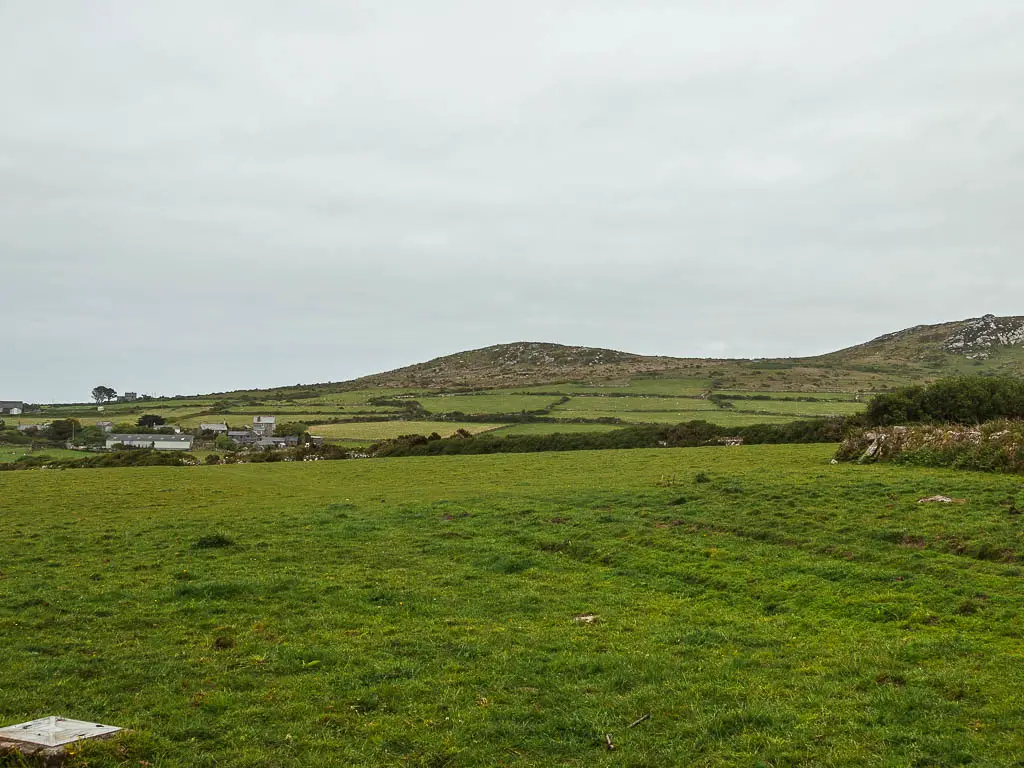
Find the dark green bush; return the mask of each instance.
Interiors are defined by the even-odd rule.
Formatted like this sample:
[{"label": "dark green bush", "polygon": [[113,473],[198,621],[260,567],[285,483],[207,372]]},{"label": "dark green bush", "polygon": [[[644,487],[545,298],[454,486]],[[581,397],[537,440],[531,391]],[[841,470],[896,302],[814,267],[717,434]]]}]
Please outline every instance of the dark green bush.
[{"label": "dark green bush", "polygon": [[926,386],[905,387],[873,398],[867,407],[866,422],[868,426],[884,426],[923,423],[943,423],[976,424],[1000,418],[1024,418],[1024,380],[1008,377],[965,376],[940,380]]}]

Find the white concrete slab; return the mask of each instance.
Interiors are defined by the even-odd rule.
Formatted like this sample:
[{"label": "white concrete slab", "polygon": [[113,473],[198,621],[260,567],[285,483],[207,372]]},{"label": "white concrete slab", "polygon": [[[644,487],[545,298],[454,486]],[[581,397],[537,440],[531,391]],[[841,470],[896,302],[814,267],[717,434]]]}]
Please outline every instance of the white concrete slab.
[{"label": "white concrete slab", "polygon": [[41,746],[50,747],[66,745],[77,741],[109,735],[118,732],[122,728],[101,724],[52,716],[0,729],[0,740],[4,739]]}]

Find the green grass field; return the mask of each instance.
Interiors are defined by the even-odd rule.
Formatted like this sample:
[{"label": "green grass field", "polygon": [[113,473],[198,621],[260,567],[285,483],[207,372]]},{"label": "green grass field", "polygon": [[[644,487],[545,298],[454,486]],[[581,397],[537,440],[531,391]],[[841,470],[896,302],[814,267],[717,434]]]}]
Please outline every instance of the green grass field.
[{"label": "green grass field", "polygon": [[805,402],[772,400],[768,401],[750,400],[730,400],[735,411],[753,413],[761,413],[806,418],[825,416],[841,416],[852,415],[863,412],[867,406],[861,403],[844,401],[822,402]]},{"label": "green grass field", "polygon": [[365,422],[315,425],[308,427],[311,434],[323,436],[330,439],[341,438],[348,440],[375,441],[390,439],[403,435],[418,434],[426,436],[436,432],[443,437],[451,436],[460,428],[469,431],[472,435],[493,430],[503,425],[494,424],[418,421],[388,421],[386,422]]},{"label": "green grass field", "polygon": [[775,424],[788,423],[798,420],[796,416],[761,415],[747,414],[726,409],[689,411],[678,410],[668,411],[595,411],[577,412],[556,410],[551,415],[560,418],[584,418],[588,419],[613,418],[621,420],[623,425],[636,424],[660,424],[671,425],[694,420],[701,420],[725,426],[747,426],[753,424]]},{"label": "green grass field", "polygon": [[515,388],[516,392],[533,392],[571,394],[592,394],[596,395],[617,394],[695,396],[712,389],[712,379],[700,378],[635,378],[627,382],[603,384],[599,385],[572,383],[547,384],[524,388]]},{"label": "green grass field", "polygon": [[469,414],[511,413],[547,409],[559,398],[545,395],[528,395],[507,393],[486,393],[466,395],[420,396],[415,399],[430,413],[441,413],[460,412]]},{"label": "green grass field", "polygon": [[585,417],[590,412],[612,413],[619,412],[702,412],[720,410],[714,401],[696,398],[675,398],[651,396],[627,397],[576,396],[566,403],[558,405],[554,410],[553,415],[568,413]]},{"label": "green grass field", "polygon": [[[1013,766],[1024,760],[1020,730],[1024,675],[1020,517],[1007,514],[1010,497],[1022,504],[1020,478],[889,466],[829,465],[830,446],[754,446],[174,468],[0,473],[0,537],[0,720],[7,724],[56,713],[127,726],[133,732],[115,743],[90,745],[72,757],[71,766],[748,766]],[[938,492],[967,500],[963,505],[921,505],[916,499]]]},{"label": "green grass field", "polygon": [[13,462],[28,456],[48,456],[55,459],[75,459],[91,455],[87,452],[69,450],[62,448],[40,448],[30,452],[29,446],[9,445],[0,445],[0,463],[7,462]]},{"label": "green grass field", "polygon": [[611,430],[621,428],[621,425],[592,424],[560,423],[526,423],[507,426],[493,431],[494,436],[523,435],[543,435],[561,433],[605,432]]},{"label": "green grass field", "polygon": [[570,401],[554,408],[551,414],[564,418],[618,418],[627,423],[661,423],[670,424],[699,419],[722,425],[744,426],[757,423],[785,423],[798,419],[824,416],[851,415],[861,412],[865,406],[859,403],[838,400],[827,402],[804,402],[780,400],[733,400],[731,408],[720,408],[714,401],[694,398],[646,396],[625,397],[575,396]]},{"label": "green grass field", "polygon": [[[854,402],[857,396],[856,392],[815,392],[805,393],[798,391],[734,390],[721,389],[714,392],[726,396],[730,395],[768,397],[774,400],[781,399],[789,399],[806,395],[815,398],[816,400],[833,402],[838,401]],[[864,395],[862,399],[867,400],[868,396]]]}]

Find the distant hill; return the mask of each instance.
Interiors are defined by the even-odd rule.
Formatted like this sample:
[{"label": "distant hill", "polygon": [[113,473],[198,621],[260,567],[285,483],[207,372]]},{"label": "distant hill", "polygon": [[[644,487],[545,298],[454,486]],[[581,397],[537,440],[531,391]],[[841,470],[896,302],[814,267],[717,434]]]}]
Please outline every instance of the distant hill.
[{"label": "distant hill", "polygon": [[715,387],[799,389],[855,389],[874,390],[914,382],[926,382],[945,375],[986,372],[1024,375],[1024,317],[984,317],[932,325],[921,325],[887,334],[859,345],[820,356],[758,360],[726,360],[639,355],[615,350],[534,342],[518,342],[462,352],[344,383],[346,388],[375,387],[459,388],[532,386],[569,381],[603,382],[626,381],[636,376],[708,378]]},{"label": "distant hill", "polygon": [[500,387],[534,385],[552,382],[612,379],[684,369],[687,365],[705,362],[668,357],[646,356],[607,349],[536,342],[515,342],[452,354],[392,371],[364,377],[351,382],[361,386],[438,388],[476,386]]},{"label": "distant hill", "polygon": [[635,379],[672,379],[688,389],[815,392],[875,392],[914,383],[925,383],[944,376],[968,374],[1003,374],[1024,376],[1024,317],[985,317],[914,327],[882,335],[870,341],[820,356],[747,360],[743,359],[685,358],[641,355],[616,350],[538,342],[515,342],[455,353],[401,368],[346,381],[197,395],[190,399],[236,400],[250,405],[292,399],[311,399],[335,393],[366,389],[405,389],[450,391],[542,387],[551,384],[627,385]]}]

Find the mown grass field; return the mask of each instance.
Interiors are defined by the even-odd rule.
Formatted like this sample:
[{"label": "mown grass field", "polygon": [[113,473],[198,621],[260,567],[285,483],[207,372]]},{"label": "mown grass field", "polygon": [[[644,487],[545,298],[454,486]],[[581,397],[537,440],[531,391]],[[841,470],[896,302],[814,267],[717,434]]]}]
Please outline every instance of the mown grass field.
[{"label": "mown grass field", "polygon": [[[0,474],[0,720],[7,724],[55,713],[129,726],[133,733],[115,743],[90,745],[71,760],[73,766],[788,766],[1012,766],[1023,761],[1022,524],[1007,502],[1022,504],[1020,478],[885,466],[829,465],[830,446],[753,446],[277,464]],[[963,505],[921,505],[916,499],[938,492],[967,500]]]}]

